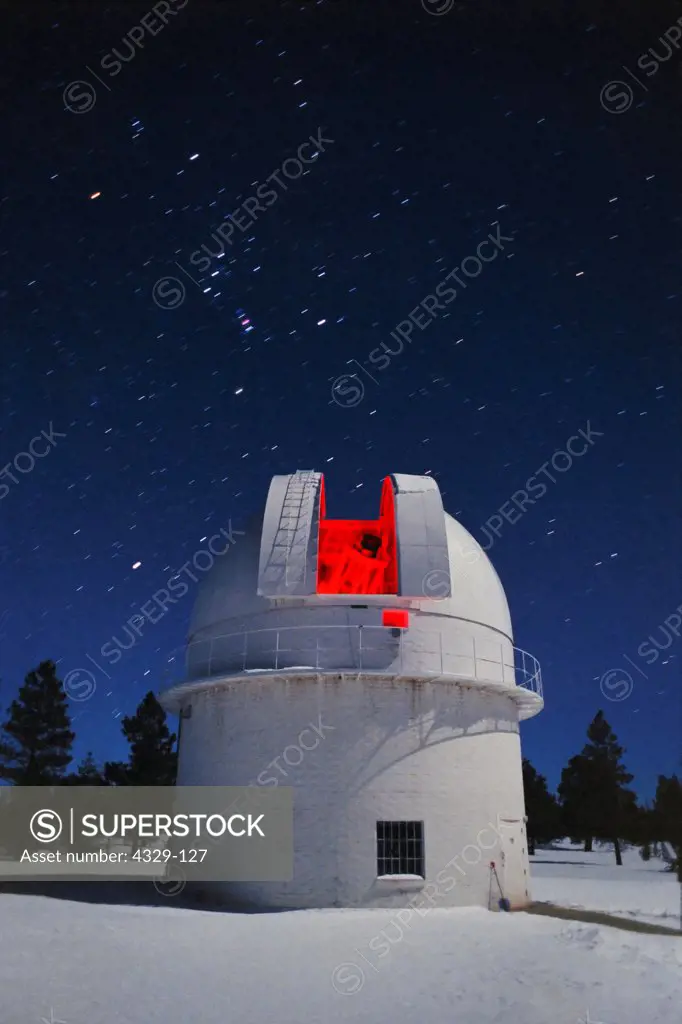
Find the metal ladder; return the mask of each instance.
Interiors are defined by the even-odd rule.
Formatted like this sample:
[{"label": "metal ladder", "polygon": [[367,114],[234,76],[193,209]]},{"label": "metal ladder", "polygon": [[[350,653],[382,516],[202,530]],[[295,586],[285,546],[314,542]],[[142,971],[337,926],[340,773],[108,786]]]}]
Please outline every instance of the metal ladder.
[{"label": "metal ladder", "polygon": [[275,579],[281,582],[282,578],[287,591],[306,583],[307,575],[307,549],[310,533],[310,525],[314,508],[319,474],[314,471],[296,471],[290,478],[282,505],[279,523],[271,551],[267,572],[268,578],[273,579],[270,570],[274,570]]}]

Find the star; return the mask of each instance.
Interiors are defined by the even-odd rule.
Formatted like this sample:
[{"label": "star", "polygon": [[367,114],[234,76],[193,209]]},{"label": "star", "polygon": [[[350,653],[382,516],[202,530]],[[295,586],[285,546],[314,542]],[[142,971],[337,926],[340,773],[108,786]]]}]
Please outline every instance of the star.
[{"label": "star", "polygon": [[[148,84],[158,99],[149,132],[130,106],[105,152],[90,150],[89,123],[136,71],[106,58],[68,72],[78,78],[64,92],[51,76],[9,111],[21,156],[3,177],[0,218],[8,259],[0,294],[11,350],[0,389],[0,694],[10,703],[37,655],[56,655],[65,675],[82,662],[84,629],[102,629],[88,655],[102,684],[85,703],[70,705],[76,750],[91,748],[99,761],[117,756],[123,718],[133,713],[146,683],[165,690],[164,652],[186,644],[184,627],[211,553],[194,532],[213,534],[229,518],[262,517],[271,478],[306,466],[328,470],[330,514],[360,518],[377,514],[375,480],[401,470],[438,476],[444,508],[479,540],[459,542],[462,572],[476,574],[488,556],[508,592],[512,622],[547,677],[548,715],[527,726],[524,755],[555,785],[570,754],[582,748],[588,713],[562,737],[565,701],[592,708],[602,697],[598,680],[635,638],[652,672],[662,714],[653,716],[608,690],[615,734],[641,713],[625,761],[640,799],[655,791],[657,774],[680,756],[674,687],[662,684],[682,641],[672,639],[680,602],[666,544],[677,528],[660,469],[674,460],[679,409],[669,384],[680,369],[671,303],[678,302],[669,202],[660,165],[623,169],[608,146],[589,153],[578,120],[562,136],[563,156],[553,150],[552,113],[533,119],[549,99],[541,85],[527,89],[531,116],[512,118],[508,78],[496,65],[485,78],[494,102],[474,88],[465,126],[438,118],[429,99],[449,56],[447,36],[456,23],[469,59],[461,67],[464,86],[478,81],[478,31],[459,0],[416,0],[388,21],[365,5],[373,40],[357,65],[351,15],[329,42],[329,17],[339,0],[304,0],[307,46],[298,48],[298,15],[260,41],[240,17],[232,73],[228,75],[210,37],[182,11],[144,38],[168,55]],[[640,111],[622,112],[618,64],[608,69],[595,54],[589,75],[599,131],[631,133]],[[409,91],[393,90],[384,72],[406,33],[430,38],[428,56],[416,45]],[[637,276],[638,290],[614,309],[611,292],[638,267],[642,222],[659,272]],[[49,148],[30,127],[45,89],[65,111],[52,120]],[[555,42],[556,59],[568,65],[589,26],[568,20]],[[514,136],[514,157],[502,167],[486,160],[491,130]],[[346,60],[362,104],[345,94],[330,104],[337,62]],[[180,102],[193,111],[185,139],[171,154],[154,139],[172,138]],[[186,93],[182,69],[195,43],[207,73]],[[570,693],[555,658],[564,636],[572,638]],[[506,52],[502,22],[486,37],[487,50]],[[252,103],[262,129],[254,146],[245,129]],[[589,156],[592,174],[569,173],[575,155]],[[352,115],[356,145],[347,148],[339,133]],[[37,195],[51,196],[25,231]],[[25,48],[15,47],[8,57],[21,73]],[[453,173],[453,151],[475,175]],[[57,235],[68,258],[56,259],[50,241]],[[63,219],[60,211],[75,204],[80,216]],[[662,66],[649,95],[664,87]],[[21,330],[25,314],[37,330]]]}]

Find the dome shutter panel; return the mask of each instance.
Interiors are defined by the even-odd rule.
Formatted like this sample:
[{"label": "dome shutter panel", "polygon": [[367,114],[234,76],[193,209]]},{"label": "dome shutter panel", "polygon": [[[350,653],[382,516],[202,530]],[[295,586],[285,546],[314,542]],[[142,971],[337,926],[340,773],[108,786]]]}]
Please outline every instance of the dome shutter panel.
[{"label": "dome shutter panel", "polygon": [[396,527],[398,550],[398,593],[405,597],[447,598],[451,596],[451,589],[448,548],[443,504],[437,484],[432,478],[400,474],[391,476],[395,491]]},{"label": "dome shutter panel", "polygon": [[306,596],[315,593],[320,500],[322,475],[312,471],[298,471],[292,475],[274,477],[269,490],[262,529],[258,578],[258,595],[269,598]]}]

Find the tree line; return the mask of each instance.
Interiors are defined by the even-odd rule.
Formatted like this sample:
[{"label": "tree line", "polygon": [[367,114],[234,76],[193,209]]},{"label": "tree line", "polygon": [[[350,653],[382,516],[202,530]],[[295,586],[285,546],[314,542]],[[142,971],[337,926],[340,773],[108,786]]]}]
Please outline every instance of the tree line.
[{"label": "tree line", "polygon": [[16,786],[91,785],[175,785],[177,771],[176,734],[169,731],[165,712],[151,690],[144,696],[133,715],[122,718],[122,731],[129,745],[129,756],[126,762],[106,762],[100,767],[90,751],[75,770],[68,771],[73,759],[72,752],[75,735],[71,727],[68,698],[53,661],[46,660],[27,674],[15,700],[11,703],[5,721],[0,728],[0,778]]},{"label": "tree line", "polygon": [[[653,853],[671,851],[670,864],[682,883],[682,781],[676,776],[659,776],[653,803],[640,805],[629,785],[634,779],[621,761],[625,752],[600,709],[587,729],[587,741],[580,752],[571,758],[563,770],[556,795],[549,791],[545,777],[539,774],[527,758],[522,761],[529,854],[534,855],[536,847],[564,837],[584,844],[585,851],[590,851],[594,841],[612,842],[617,864],[622,864],[621,850],[623,842],[639,846],[644,860]],[[175,785],[177,773],[177,736],[168,729],[166,714],[151,690],[144,696],[133,715],[122,718],[122,732],[130,747],[127,762],[106,762],[99,767],[90,751],[74,771],[70,771],[74,738],[67,697],[53,661],[47,660],[28,673],[0,728],[0,777],[14,785]]]},{"label": "tree line", "polygon": [[654,853],[661,853],[668,861],[682,883],[682,781],[675,775],[668,777],[659,774],[655,796],[651,803],[639,804],[635,793],[628,788],[634,777],[627,770],[622,760],[625,751],[600,709],[587,729],[587,741],[580,752],[571,758],[563,770],[556,795],[549,791],[545,777],[538,773],[528,759],[522,759],[529,853],[533,856],[536,847],[564,837],[584,844],[584,851],[591,852],[594,841],[612,842],[617,865],[622,865],[622,843],[629,843],[640,847],[641,856],[646,860]]}]

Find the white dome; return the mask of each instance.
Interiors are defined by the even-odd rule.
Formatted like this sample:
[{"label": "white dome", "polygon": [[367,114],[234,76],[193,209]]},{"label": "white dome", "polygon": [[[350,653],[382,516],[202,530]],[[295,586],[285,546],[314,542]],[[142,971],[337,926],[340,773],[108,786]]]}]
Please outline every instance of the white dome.
[{"label": "white dome", "polygon": [[445,513],[452,596],[442,601],[444,613],[465,620],[485,625],[497,630],[509,639],[513,638],[510,612],[503,586],[497,573],[487,554],[470,533],[449,514]]},{"label": "white dome", "polygon": [[207,632],[227,633],[238,630],[242,621],[248,616],[268,612],[271,602],[257,593],[261,534],[259,521],[251,521],[246,527],[243,536],[238,536],[226,553],[215,560],[214,564],[199,585],[189,628],[189,642],[198,639]]},{"label": "white dome", "polygon": [[460,523],[444,512],[438,487],[432,478],[397,475],[384,479],[379,520],[337,520],[327,518],[322,474],[302,473],[273,478],[264,515],[251,520],[199,584],[187,642],[187,676],[165,692],[166,706],[175,711],[198,688],[214,686],[215,680],[296,671],[353,677],[363,673],[387,679],[452,681],[496,692],[501,689],[516,702],[521,719],[537,714],[543,705],[540,671],[536,659],[514,647],[509,609],[502,584],[486,552]]},{"label": "white dome", "polygon": [[[442,906],[490,905],[495,861],[499,886],[514,907],[529,900],[519,722],[538,713],[543,705],[539,664],[513,646],[509,609],[502,584],[486,553],[464,527],[444,511],[436,482],[430,477],[395,475],[385,478],[376,520],[337,520],[327,517],[323,477],[313,472],[273,478],[263,516],[248,525],[200,583],[190,629],[186,677],[161,695],[167,710],[181,713],[178,781],[181,786],[294,786],[294,876],[281,882],[224,883],[225,893],[259,907],[408,906],[419,890],[438,892]],[[443,869],[450,867],[459,850],[467,868],[443,885]],[[386,828],[393,848],[387,867]]]},{"label": "white dome", "polygon": [[[438,614],[490,627],[509,640],[513,639],[510,613],[502,583],[487,554],[465,527],[445,512],[451,597],[441,597],[446,575],[439,570],[428,571],[423,584],[424,606],[432,606],[435,599]],[[239,537],[224,556],[218,558],[199,586],[189,630],[189,642],[209,634],[235,632],[244,627],[249,616],[265,613],[271,608],[271,601],[257,593],[261,535],[261,518],[249,522],[243,536]]]}]

